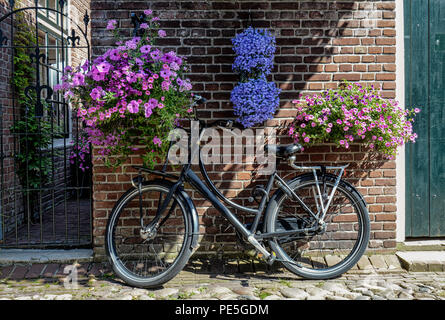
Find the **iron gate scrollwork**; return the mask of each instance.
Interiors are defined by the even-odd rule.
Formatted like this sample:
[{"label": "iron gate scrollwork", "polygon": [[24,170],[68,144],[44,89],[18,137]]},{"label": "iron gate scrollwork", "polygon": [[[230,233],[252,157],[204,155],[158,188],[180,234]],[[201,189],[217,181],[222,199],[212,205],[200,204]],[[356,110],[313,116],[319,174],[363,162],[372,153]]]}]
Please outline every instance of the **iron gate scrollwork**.
[{"label": "iron gate scrollwork", "polygon": [[0,135],[0,247],[30,248],[69,247],[91,246],[92,240],[91,159],[85,159],[78,151],[86,143],[82,136],[81,125],[62,94],[54,90],[54,85],[60,82],[64,70],[69,64],[79,65],[83,60],[90,59],[90,46],[88,38],[89,17],[87,12],[77,21],[70,17],[66,0],[51,1],[43,0],[34,0],[34,6],[20,8],[18,2],[9,0],[9,9],[0,19],[0,77]]}]

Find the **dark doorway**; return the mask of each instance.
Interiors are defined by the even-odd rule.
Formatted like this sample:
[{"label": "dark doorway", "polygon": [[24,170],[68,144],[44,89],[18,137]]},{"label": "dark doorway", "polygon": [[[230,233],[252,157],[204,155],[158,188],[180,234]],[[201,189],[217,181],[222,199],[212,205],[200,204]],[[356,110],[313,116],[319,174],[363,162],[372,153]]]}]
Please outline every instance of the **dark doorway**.
[{"label": "dark doorway", "polygon": [[414,131],[419,135],[416,144],[407,144],[406,156],[406,237],[445,237],[445,1],[439,0],[404,0],[405,51],[406,99],[405,103],[408,108],[417,107],[421,109],[414,124]]}]

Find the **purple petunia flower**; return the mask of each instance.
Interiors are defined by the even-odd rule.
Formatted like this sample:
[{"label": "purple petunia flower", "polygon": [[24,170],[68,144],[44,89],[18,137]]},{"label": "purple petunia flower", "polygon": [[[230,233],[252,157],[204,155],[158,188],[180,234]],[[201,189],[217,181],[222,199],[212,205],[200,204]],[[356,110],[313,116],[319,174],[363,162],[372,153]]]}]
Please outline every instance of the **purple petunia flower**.
[{"label": "purple petunia flower", "polygon": [[152,109],[156,107],[158,104],[158,100],[154,98],[150,98],[152,99],[149,99],[148,103],[149,105]]},{"label": "purple petunia flower", "polygon": [[125,42],[126,47],[129,49],[133,50],[137,48],[137,41],[136,43],[135,39],[131,39],[133,40],[129,40]]},{"label": "purple petunia flower", "polygon": [[109,57],[111,60],[116,61],[120,59],[120,57],[119,50],[117,49],[112,49],[110,52]]},{"label": "purple petunia flower", "polygon": [[160,54],[161,54],[159,50],[160,49],[157,49],[153,51],[150,53],[150,57],[151,56],[153,60],[159,60],[160,58]]},{"label": "purple petunia flower", "polygon": [[108,23],[106,29],[109,30],[114,30],[116,27],[117,21],[115,20],[112,20],[108,21]]},{"label": "purple petunia flower", "polygon": [[165,79],[170,77],[171,75],[171,71],[169,70],[161,70],[159,74],[160,74],[161,77]]},{"label": "purple petunia flower", "polygon": [[144,103],[145,109],[145,117],[148,118],[152,115],[153,112],[152,109],[148,103],[146,103],[145,105]]},{"label": "purple petunia flower", "polygon": [[127,110],[131,113],[138,113],[139,111],[139,103],[137,101],[133,100],[127,105]]},{"label": "purple petunia flower", "polygon": [[151,46],[149,45],[145,45],[140,48],[141,53],[144,53],[145,54],[150,52],[151,48]]},{"label": "purple petunia flower", "polygon": [[72,80],[74,86],[81,86],[85,84],[85,78],[83,74],[79,73],[75,73]]},{"label": "purple petunia flower", "polygon": [[110,71],[111,66],[112,65],[107,62],[103,62],[101,63],[96,66],[97,70],[101,73],[108,73],[109,69]]},{"label": "purple petunia flower", "polygon": [[96,87],[98,88],[93,88],[90,94],[91,98],[94,100],[96,100],[100,98],[102,94],[102,88],[100,87]]},{"label": "purple petunia flower", "polygon": [[87,60],[82,64],[81,69],[86,72],[88,70],[89,66],[89,64],[90,64],[88,60]]}]

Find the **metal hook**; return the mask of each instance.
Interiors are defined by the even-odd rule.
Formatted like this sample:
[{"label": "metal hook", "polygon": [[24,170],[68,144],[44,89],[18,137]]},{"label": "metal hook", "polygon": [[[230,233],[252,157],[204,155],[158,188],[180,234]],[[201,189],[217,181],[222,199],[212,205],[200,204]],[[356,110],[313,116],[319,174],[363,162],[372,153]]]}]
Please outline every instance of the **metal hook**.
[{"label": "metal hook", "polygon": [[252,16],[251,9],[249,9],[248,14],[248,27],[253,27],[253,20]]},{"label": "metal hook", "polygon": [[140,25],[146,21],[147,16],[143,13],[142,12],[139,16],[135,13],[133,11],[130,15],[131,19],[131,23],[132,23],[134,27],[132,32],[133,36],[137,36],[137,35],[140,30]]}]

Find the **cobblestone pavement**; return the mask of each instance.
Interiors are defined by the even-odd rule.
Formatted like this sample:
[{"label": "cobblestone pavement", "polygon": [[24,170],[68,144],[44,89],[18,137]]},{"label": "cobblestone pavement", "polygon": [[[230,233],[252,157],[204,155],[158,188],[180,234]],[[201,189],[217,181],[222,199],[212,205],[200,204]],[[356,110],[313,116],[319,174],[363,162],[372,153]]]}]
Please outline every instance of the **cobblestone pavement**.
[{"label": "cobblestone pavement", "polygon": [[[378,256],[371,257],[364,260],[347,273],[336,279],[322,281],[304,280],[277,266],[272,268],[254,261],[205,261],[199,260],[191,261],[182,272],[162,288],[150,290],[135,288],[126,285],[113,275],[107,263],[90,263],[76,264],[77,281],[71,281],[69,276],[74,265],[50,264],[15,265],[0,267],[0,300],[129,300],[180,299],[257,300],[291,299],[306,300],[391,300],[400,299],[411,300],[416,299],[445,300],[445,272],[407,272],[398,265],[387,263],[393,258]],[[386,261],[384,265],[378,263]]]}]

